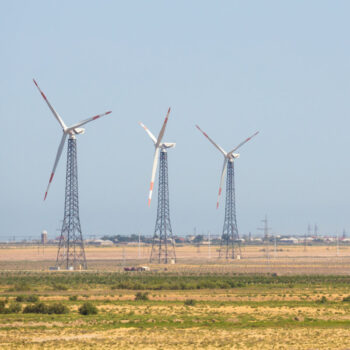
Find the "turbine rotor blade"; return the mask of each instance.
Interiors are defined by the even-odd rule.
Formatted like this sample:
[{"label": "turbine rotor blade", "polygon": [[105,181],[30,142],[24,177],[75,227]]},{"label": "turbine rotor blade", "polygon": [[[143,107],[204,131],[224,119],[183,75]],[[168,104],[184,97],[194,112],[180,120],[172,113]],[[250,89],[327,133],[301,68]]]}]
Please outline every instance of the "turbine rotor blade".
[{"label": "turbine rotor blade", "polygon": [[154,156],[152,171],[150,187],[149,195],[148,200],[148,206],[150,206],[154,184],[155,177],[157,168],[159,153],[159,147],[156,147],[155,153]]},{"label": "turbine rotor blade", "polygon": [[157,147],[159,146],[164,135],[167,122],[168,122],[168,118],[170,113],[171,108],[169,107],[167,114],[162,127],[159,134],[157,139],[156,146]]},{"label": "turbine rotor blade", "polygon": [[67,131],[69,131],[79,127],[97,119],[101,117],[109,114],[113,112],[111,111],[109,111],[102,114],[97,115],[93,117],[86,119],[75,124],[74,125],[67,128]]},{"label": "turbine rotor blade", "polygon": [[59,146],[58,149],[55,161],[50,177],[46,192],[45,193],[44,200],[46,200],[46,199],[50,185],[53,179],[57,165],[61,156],[67,134],[64,132]]},{"label": "turbine rotor blade", "polygon": [[227,156],[226,152],[218,145],[203,131],[201,129],[198,125],[196,125],[197,129],[212,143],[225,157]]},{"label": "turbine rotor blade", "polygon": [[146,132],[152,140],[154,143],[155,144],[157,143],[157,139],[155,137],[145,125],[141,122],[139,122],[139,124]]},{"label": "turbine rotor blade", "polygon": [[59,115],[55,110],[48,100],[47,98],[40,88],[35,80],[34,78],[33,80],[40,93],[44,99],[57,120],[61,126],[64,131],[66,129],[66,125],[64,123],[62,119]]},{"label": "turbine rotor blade", "polygon": [[231,155],[234,152],[239,148],[242,146],[254,137],[260,132],[258,131],[256,132],[251,136],[246,139],[237,146],[231,151],[227,154]]},{"label": "turbine rotor blade", "polygon": [[218,192],[217,204],[216,208],[218,209],[219,205],[219,201],[222,191],[223,181],[225,176],[227,165],[227,159],[225,156],[222,172],[220,181],[219,194]]}]

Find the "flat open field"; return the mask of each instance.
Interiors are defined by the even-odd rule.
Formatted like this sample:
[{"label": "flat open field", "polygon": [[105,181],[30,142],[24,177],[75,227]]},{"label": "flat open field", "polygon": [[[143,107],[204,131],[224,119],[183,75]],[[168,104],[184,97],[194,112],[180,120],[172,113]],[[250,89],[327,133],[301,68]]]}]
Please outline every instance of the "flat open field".
[{"label": "flat open field", "polygon": [[[7,349],[215,349],[350,349],[350,300],[350,276],[304,276],[222,275],[186,275],[170,273],[141,273],[47,272],[2,272],[0,276],[0,298],[6,302],[6,308],[17,303],[22,311],[26,305],[36,304],[25,301],[15,303],[16,298],[37,295],[42,303],[49,305],[60,303],[68,308],[68,314],[38,314],[19,311],[0,315],[0,349]],[[77,309],[88,300],[99,310],[97,315],[81,315]],[[136,288],[148,293],[145,300],[135,301]]]},{"label": "flat open field", "polygon": [[[199,248],[194,246],[180,246],[176,248],[177,264],[165,266],[168,270],[176,272],[188,271],[226,273],[262,273],[295,274],[350,274],[350,246],[340,246],[338,256],[336,246],[309,246],[305,251],[303,246],[283,246],[277,247],[276,254],[270,246],[270,259],[266,259],[265,246],[252,246],[242,247],[242,259],[228,262],[224,260],[218,260],[218,246],[211,246],[210,257],[208,247],[203,246]],[[148,265],[155,269],[164,269],[156,265],[149,265],[150,246],[142,246],[139,253],[138,246],[127,246],[123,247],[85,247],[89,270],[110,271],[121,271],[123,266],[138,265]],[[58,247],[52,246],[43,247],[21,246],[1,246],[0,251],[0,270],[46,270],[50,266],[54,266]]]},{"label": "flat open field", "polygon": [[[232,349],[350,349],[350,247],[341,247],[336,257],[336,247],[306,247],[285,246],[279,247],[275,257],[272,249],[268,261],[263,247],[247,247],[241,251],[243,258],[229,263],[215,259],[218,246],[211,249],[212,258],[208,259],[208,248],[186,246],[177,248],[178,264],[170,265],[148,264],[149,247],[143,247],[139,258],[138,247],[90,247],[86,249],[89,271],[46,271],[55,264],[56,247],[17,247],[0,248],[0,349]],[[78,310],[85,302],[89,302],[98,309],[98,314],[82,315]],[[150,272],[123,272],[123,266],[145,265],[152,267]],[[46,310],[57,306],[57,302],[59,307],[65,309],[68,313],[57,314]],[[140,300],[135,300],[136,293],[140,293]]]}]

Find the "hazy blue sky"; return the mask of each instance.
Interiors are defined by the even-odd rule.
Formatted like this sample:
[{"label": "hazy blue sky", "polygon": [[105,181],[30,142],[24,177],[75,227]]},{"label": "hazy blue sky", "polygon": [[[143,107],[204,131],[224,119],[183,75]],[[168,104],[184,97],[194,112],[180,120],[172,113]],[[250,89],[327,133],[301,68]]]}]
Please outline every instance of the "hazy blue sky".
[{"label": "hazy blue sky", "polygon": [[317,223],[322,233],[350,230],[350,161],[350,44],[350,2],[344,1],[85,1],[0,1],[1,78],[0,82],[1,150],[0,238],[9,237],[38,236],[44,228],[54,237],[63,217],[66,152],[64,152],[46,202],[43,197],[61,135],[59,126],[33,84],[34,77],[67,125],[111,109],[113,114],[86,126],[86,134],[78,137],[78,153],[81,221],[84,235],[152,233],[156,217],[157,191],[150,209],[146,204],[154,149],[147,135],[137,123],[140,119],[157,135],[169,105],[172,109],[164,140],[177,143],[176,148],[169,151],[170,206],[173,232],[177,234],[208,232],[221,233],[224,215],[224,200],[219,210],[215,209],[223,156],[194,128],[196,123],[225,149],[229,150],[258,129],[260,134],[240,150],[241,157],[236,162],[236,192],[239,233],[256,232],[266,212],[275,233],[304,233],[308,223]]}]

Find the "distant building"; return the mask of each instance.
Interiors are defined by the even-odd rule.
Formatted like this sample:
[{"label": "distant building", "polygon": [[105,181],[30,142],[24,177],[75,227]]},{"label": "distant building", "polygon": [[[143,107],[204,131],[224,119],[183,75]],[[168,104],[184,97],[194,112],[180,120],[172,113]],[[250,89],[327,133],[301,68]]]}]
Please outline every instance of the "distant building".
[{"label": "distant building", "polygon": [[91,245],[100,246],[114,246],[114,242],[110,240],[94,239],[92,240],[86,240],[86,243]]},{"label": "distant building", "polygon": [[43,230],[45,231],[42,231],[41,236],[41,244],[47,244],[47,239],[48,241],[47,236],[47,231]]}]

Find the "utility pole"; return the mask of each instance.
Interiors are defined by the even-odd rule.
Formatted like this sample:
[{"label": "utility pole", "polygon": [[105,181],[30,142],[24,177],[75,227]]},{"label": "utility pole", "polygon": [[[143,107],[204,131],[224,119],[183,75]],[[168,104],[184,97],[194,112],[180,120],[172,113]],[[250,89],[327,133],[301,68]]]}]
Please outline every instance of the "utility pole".
[{"label": "utility pole", "polygon": [[211,259],[211,235],[209,230],[208,233],[208,259]]},{"label": "utility pole", "polygon": [[125,266],[126,260],[125,251],[125,247],[124,245],[122,250],[123,264],[124,268]]},{"label": "utility pole", "polygon": [[277,244],[276,235],[274,235],[274,257],[276,260],[277,248]]},{"label": "utility pole", "polygon": [[317,239],[318,235],[318,227],[316,223],[314,226],[314,235]]},{"label": "utility pole", "polygon": [[139,232],[138,243],[138,259],[142,258],[141,257],[140,242],[140,234]]},{"label": "utility pole", "polygon": [[339,254],[339,236],[337,232],[336,241],[336,249],[337,247],[336,251],[336,255],[338,258]]}]

